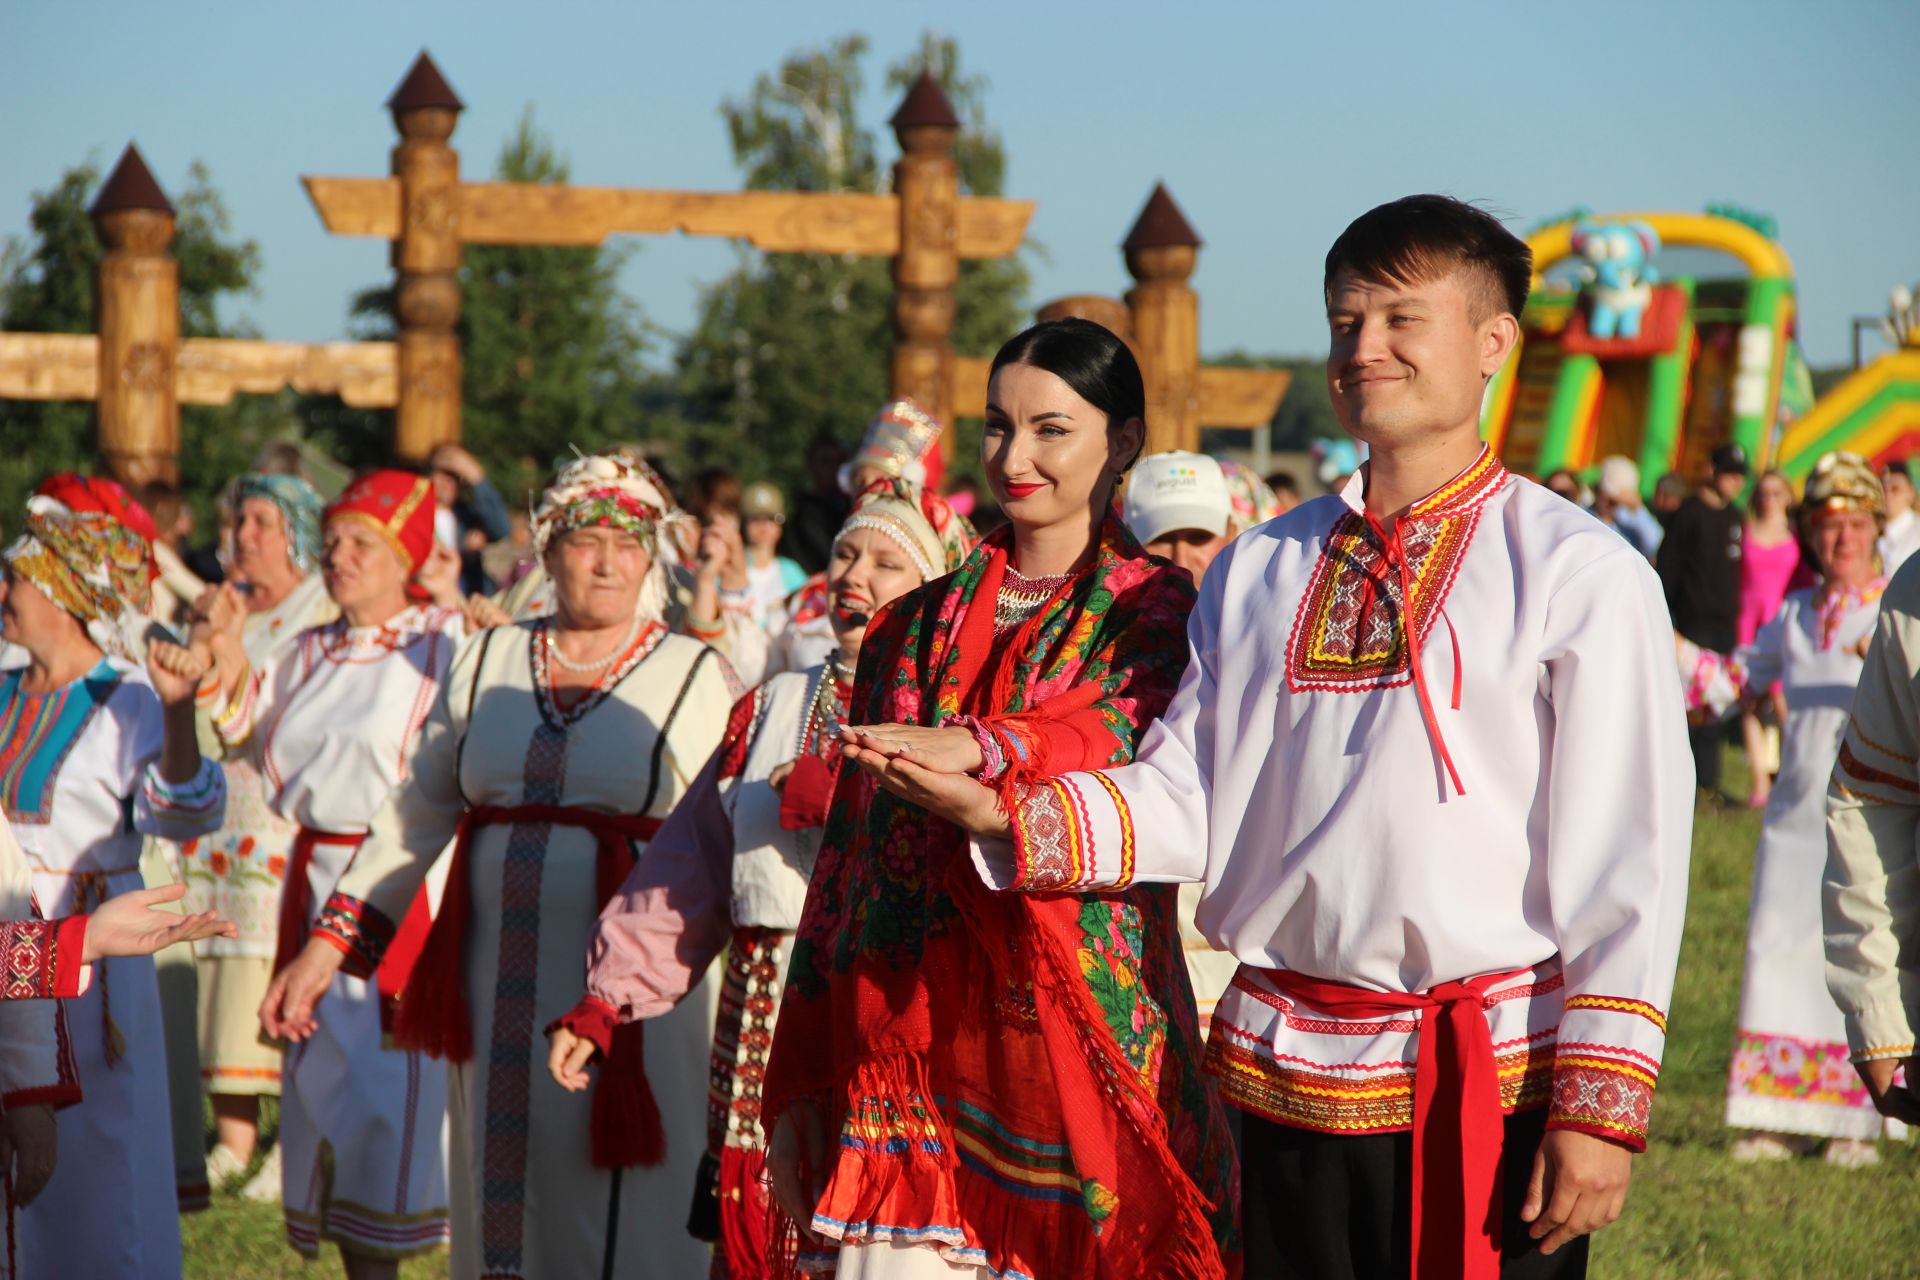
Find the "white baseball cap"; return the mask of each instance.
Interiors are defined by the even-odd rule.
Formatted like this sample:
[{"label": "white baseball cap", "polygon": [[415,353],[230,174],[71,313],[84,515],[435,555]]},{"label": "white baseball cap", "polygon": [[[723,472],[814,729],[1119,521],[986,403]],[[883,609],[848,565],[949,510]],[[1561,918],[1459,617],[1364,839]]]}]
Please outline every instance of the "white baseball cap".
[{"label": "white baseball cap", "polygon": [[1134,467],[1126,489],[1123,518],[1136,538],[1144,545],[1177,530],[1196,529],[1217,537],[1225,534],[1231,514],[1231,502],[1222,469],[1213,458],[1192,452],[1174,451],[1147,456]]}]

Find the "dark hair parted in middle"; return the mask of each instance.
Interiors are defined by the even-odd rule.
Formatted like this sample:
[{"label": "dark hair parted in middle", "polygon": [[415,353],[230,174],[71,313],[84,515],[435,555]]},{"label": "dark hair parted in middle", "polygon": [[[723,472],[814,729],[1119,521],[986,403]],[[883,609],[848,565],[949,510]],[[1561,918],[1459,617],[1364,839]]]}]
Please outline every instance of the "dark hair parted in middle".
[{"label": "dark hair parted in middle", "polygon": [[992,360],[989,377],[1008,364],[1027,364],[1057,376],[1081,398],[1107,414],[1110,429],[1146,415],[1142,373],[1131,350],[1119,337],[1100,324],[1076,316],[1039,322],[1007,341]]},{"label": "dark hair parted in middle", "polygon": [[1411,195],[1379,206],[1356,218],[1333,244],[1326,257],[1323,287],[1330,294],[1337,272],[1346,268],[1365,280],[1388,281],[1402,285],[1438,279],[1462,268],[1480,274],[1485,289],[1475,291],[1474,319],[1478,322],[1503,311],[1519,317],[1528,298],[1532,265],[1531,249],[1490,213],[1455,198],[1436,194]]}]

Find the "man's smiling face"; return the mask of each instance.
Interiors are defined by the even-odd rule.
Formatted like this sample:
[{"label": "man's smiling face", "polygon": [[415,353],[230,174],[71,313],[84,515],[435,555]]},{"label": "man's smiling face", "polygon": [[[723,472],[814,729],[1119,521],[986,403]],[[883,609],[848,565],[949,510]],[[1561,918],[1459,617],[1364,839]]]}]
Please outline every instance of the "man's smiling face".
[{"label": "man's smiling face", "polygon": [[1409,443],[1429,434],[1448,431],[1477,418],[1486,379],[1497,370],[1511,344],[1498,331],[1513,322],[1493,300],[1495,285],[1472,269],[1457,269],[1435,279],[1408,282],[1366,278],[1344,267],[1334,276],[1326,302],[1331,344],[1326,364],[1329,389],[1339,422],[1352,436],[1375,447]]}]

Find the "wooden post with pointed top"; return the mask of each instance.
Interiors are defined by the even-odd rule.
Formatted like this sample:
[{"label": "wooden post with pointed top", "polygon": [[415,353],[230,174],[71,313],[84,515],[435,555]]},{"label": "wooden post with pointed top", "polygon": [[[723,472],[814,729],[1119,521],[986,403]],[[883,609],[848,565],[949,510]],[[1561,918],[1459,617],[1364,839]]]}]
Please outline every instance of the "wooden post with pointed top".
[{"label": "wooden post with pointed top", "polygon": [[395,450],[401,457],[420,462],[439,444],[461,439],[461,352],[456,332],[462,299],[456,274],[461,260],[459,158],[449,140],[464,106],[424,50],[387,103],[402,139],[392,152],[392,171],[400,186],[400,228],[391,251],[396,276],[395,309],[398,355],[398,399],[395,424]]},{"label": "wooden post with pointed top", "polygon": [[1177,449],[1198,451],[1200,426],[1200,384],[1197,295],[1188,282],[1195,269],[1201,240],[1163,185],[1158,183],[1123,245],[1126,267],[1137,283],[1125,296],[1132,315],[1133,341],[1141,361],[1146,393],[1148,453]]},{"label": "wooden post with pointed top", "polygon": [[893,171],[900,223],[898,252],[894,260],[896,338],[891,365],[891,394],[911,397],[931,412],[944,427],[952,426],[951,402],[953,353],[950,340],[955,318],[954,288],[959,270],[958,173],[953,151],[960,121],[932,73],[923,71],[890,121],[903,152]]},{"label": "wooden post with pointed top", "polygon": [[179,267],[169,253],[175,230],[175,212],[134,146],[129,144],[89,211],[106,249],[97,271],[98,388],[97,395],[98,449],[112,476],[132,489],[153,480],[177,481],[179,413],[174,374],[180,339]]}]

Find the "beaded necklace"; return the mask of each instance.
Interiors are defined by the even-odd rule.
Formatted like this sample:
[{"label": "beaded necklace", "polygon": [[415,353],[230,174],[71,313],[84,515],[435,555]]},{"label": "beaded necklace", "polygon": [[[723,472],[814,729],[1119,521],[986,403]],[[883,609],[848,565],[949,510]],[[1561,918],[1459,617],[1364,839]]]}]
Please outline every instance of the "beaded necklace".
[{"label": "beaded necklace", "polygon": [[795,757],[821,752],[826,743],[838,735],[850,699],[852,672],[841,665],[837,659],[829,659],[814,678],[814,686],[810,693],[807,713],[802,717]]},{"label": "beaded necklace", "polygon": [[617,684],[656,648],[667,631],[660,622],[647,622],[637,638],[618,661],[608,666],[576,702],[563,709],[559,706],[553,681],[552,655],[544,635],[553,625],[551,618],[541,620],[530,647],[535,690],[543,716],[558,729],[567,729],[582,719],[600,704]]},{"label": "beaded necklace", "polygon": [[597,670],[611,663],[629,648],[642,625],[640,617],[636,614],[623,638],[602,657],[584,662],[576,662],[568,659],[559,651],[551,627],[543,628],[544,642],[550,660],[564,670],[576,673],[583,673]]},{"label": "beaded necklace", "polygon": [[1026,621],[1041,609],[1049,600],[1083,571],[1075,571],[1039,578],[1026,578],[1010,565],[1006,567],[995,605],[995,632],[1000,633],[1013,629]]}]

